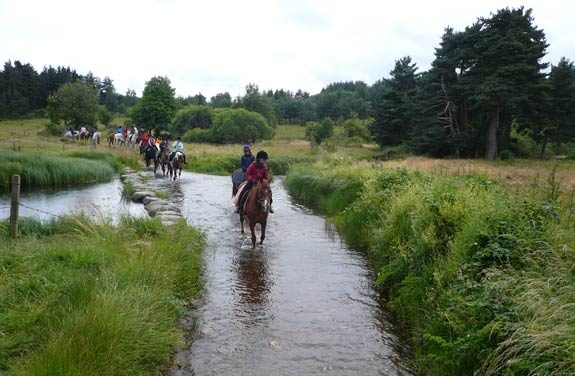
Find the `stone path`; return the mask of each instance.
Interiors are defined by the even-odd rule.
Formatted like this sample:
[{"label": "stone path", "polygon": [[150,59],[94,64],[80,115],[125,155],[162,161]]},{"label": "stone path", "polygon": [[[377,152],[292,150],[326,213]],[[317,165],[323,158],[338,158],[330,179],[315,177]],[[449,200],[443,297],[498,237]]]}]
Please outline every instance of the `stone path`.
[{"label": "stone path", "polygon": [[138,172],[128,167],[126,167],[123,174],[120,177],[124,184],[129,183],[132,185],[135,191],[130,199],[134,202],[143,203],[146,210],[151,217],[158,217],[164,225],[173,225],[181,219],[183,218],[180,207],[176,203],[169,200],[158,197],[156,191],[153,191],[149,184],[146,183],[149,177],[145,176],[145,172]]}]

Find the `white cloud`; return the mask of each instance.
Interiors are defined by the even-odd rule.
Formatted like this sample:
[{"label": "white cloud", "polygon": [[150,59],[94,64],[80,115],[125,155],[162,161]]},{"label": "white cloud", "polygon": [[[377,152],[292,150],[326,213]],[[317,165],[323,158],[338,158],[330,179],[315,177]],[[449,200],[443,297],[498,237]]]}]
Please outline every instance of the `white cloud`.
[{"label": "white cloud", "polygon": [[575,3],[552,0],[544,1],[502,1],[490,0],[479,2],[446,1],[436,2],[425,1],[395,2],[363,0],[348,1],[262,0],[235,1],[131,0],[73,1],[69,0],[41,1],[24,1],[0,0],[0,60],[16,59],[33,64],[38,71],[45,65],[64,65],[73,67],[82,75],[90,71],[99,77],[110,76],[119,92],[132,88],[141,93],[146,81],[156,75],[169,76],[179,96],[193,95],[200,92],[209,97],[219,92],[228,91],[234,96],[242,93],[246,84],[255,82],[262,89],[302,89],[315,93],[330,82],[345,80],[363,80],[370,84],[388,74],[397,58],[410,54],[422,71],[428,68],[445,27],[449,25],[460,31],[478,18],[505,6],[524,6],[534,8],[535,23],[545,30],[550,44],[547,60],[555,64],[561,56],[575,58],[574,38],[570,23],[575,15]]}]

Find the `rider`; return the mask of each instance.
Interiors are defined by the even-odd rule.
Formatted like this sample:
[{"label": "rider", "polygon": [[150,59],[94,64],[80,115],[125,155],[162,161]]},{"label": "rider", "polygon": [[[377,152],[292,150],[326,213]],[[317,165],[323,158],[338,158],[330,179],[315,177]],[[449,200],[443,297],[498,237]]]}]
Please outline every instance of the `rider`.
[{"label": "rider", "polygon": [[157,156],[159,159],[159,157],[162,152],[167,153],[169,152],[169,146],[168,137],[164,135],[160,135],[159,138],[161,137],[161,140],[159,146],[160,154],[159,152]]},{"label": "rider", "polygon": [[116,132],[116,133],[121,134],[123,130],[122,126],[118,126]]},{"label": "rider", "polygon": [[176,141],[172,144],[172,148],[173,150],[169,157],[169,161],[172,161],[178,151],[182,154],[184,160],[184,164],[187,164],[186,157],[183,151],[184,147],[183,143],[181,142],[181,138],[182,137],[178,136]]},{"label": "rider", "polygon": [[244,150],[244,154],[241,158],[240,160],[241,168],[244,174],[247,172],[248,168],[255,160],[255,158],[251,152],[250,146],[248,145],[244,145],[243,150]]},{"label": "rider", "polygon": [[[255,161],[248,167],[245,178],[247,182],[243,188],[238,191],[238,193],[234,199],[234,203],[238,206],[236,210],[238,213],[244,198],[248,196],[247,195],[253,186],[254,187],[259,181],[266,180],[271,183],[268,168],[265,162],[268,158],[268,154],[264,150],[257,152],[256,156]],[[273,213],[273,209],[270,205],[270,212]]]}]

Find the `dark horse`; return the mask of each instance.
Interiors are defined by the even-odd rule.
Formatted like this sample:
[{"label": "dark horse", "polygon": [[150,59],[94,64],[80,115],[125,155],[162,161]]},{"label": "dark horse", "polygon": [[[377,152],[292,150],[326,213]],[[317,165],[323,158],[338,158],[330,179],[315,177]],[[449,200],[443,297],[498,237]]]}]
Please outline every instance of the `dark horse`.
[{"label": "dark horse", "polygon": [[261,227],[261,233],[260,244],[263,244],[267,222],[267,218],[270,210],[272,192],[268,181],[264,180],[260,182],[249,192],[245,202],[244,210],[240,209],[240,220],[242,233],[244,233],[244,217],[248,217],[247,218],[251,233],[252,245],[255,249],[256,241],[255,226],[258,222]]},{"label": "dark horse", "polygon": [[177,177],[181,177],[181,173],[183,168],[184,160],[184,155],[177,151],[170,163],[169,161],[168,168],[170,176],[171,178],[173,174],[173,180],[175,181]]},{"label": "dark horse", "polygon": [[245,174],[241,168],[237,168],[239,169],[234,170],[232,174],[232,185],[233,183],[232,192],[232,197],[235,196],[238,190],[240,184],[244,181],[245,175]]},{"label": "dark horse", "polygon": [[150,146],[144,150],[144,158],[146,166],[147,167],[151,166],[151,162],[156,160],[157,150],[158,149],[154,146]]}]

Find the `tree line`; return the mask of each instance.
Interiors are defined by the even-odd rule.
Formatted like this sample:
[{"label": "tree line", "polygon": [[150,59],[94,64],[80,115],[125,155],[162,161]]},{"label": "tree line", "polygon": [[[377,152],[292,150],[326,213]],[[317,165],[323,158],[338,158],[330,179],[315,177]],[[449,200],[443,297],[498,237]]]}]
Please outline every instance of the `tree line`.
[{"label": "tree line", "polygon": [[[130,90],[124,95],[116,93],[111,78],[100,79],[90,74],[81,76],[68,67],[46,68],[39,74],[28,64],[6,62],[0,76],[0,118],[25,116],[43,109],[60,86],[78,81],[94,89],[98,103],[108,111],[128,114],[137,122],[146,117],[145,123],[167,128],[176,116],[174,128],[182,133],[197,128],[208,128],[204,123],[214,117],[214,109],[243,109],[261,114],[269,126],[286,123],[317,124],[328,118],[338,124],[350,119],[366,120],[374,140],[383,147],[399,147],[415,154],[435,156],[484,157],[489,160],[514,154],[527,157],[526,144],[539,146],[539,154],[543,157],[549,144],[566,144],[575,142],[575,112],[571,110],[575,104],[575,68],[573,62],[566,58],[551,66],[544,61],[548,46],[544,31],[535,26],[531,9],[502,9],[486,18],[480,18],[462,31],[446,28],[428,71],[418,72],[417,64],[408,56],[398,59],[389,77],[380,79],[371,86],[362,81],[336,82],[330,84],[314,95],[301,90],[260,90],[256,84],[247,84],[245,94],[233,98],[228,92],[218,93],[209,99],[200,93],[186,97],[174,97],[174,91],[170,86],[169,114],[143,113],[135,92]],[[177,110],[187,112],[177,119]]]}]

